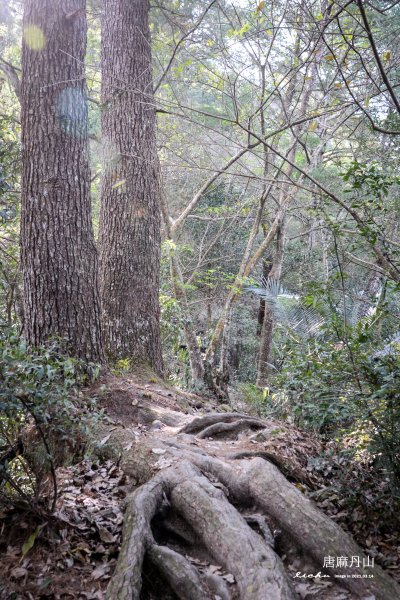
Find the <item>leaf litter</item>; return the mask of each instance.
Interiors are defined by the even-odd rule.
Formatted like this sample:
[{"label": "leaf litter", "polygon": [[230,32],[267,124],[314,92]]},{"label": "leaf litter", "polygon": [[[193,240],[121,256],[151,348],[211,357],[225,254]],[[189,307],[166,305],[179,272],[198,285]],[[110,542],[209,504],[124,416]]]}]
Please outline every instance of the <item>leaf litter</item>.
[{"label": "leaf litter", "polygon": [[0,599],[30,600],[35,599],[71,599],[104,600],[106,588],[115,566],[120,544],[123,518],[123,503],[126,493],[127,478],[112,460],[101,463],[87,460],[77,465],[59,468],[56,473],[60,490],[55,513],[43,523],[35,523],[31,515],[15,510],[4,516],[4,525],[0,543],[0,568],[2,575],[0,586]]}]

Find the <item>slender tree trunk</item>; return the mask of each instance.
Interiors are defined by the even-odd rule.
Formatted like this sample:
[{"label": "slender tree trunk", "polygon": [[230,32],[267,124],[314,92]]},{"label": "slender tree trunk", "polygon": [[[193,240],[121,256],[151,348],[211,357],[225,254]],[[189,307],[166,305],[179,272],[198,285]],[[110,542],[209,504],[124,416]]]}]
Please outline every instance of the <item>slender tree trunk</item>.
[{"label": "slender tree trunk", "polygon": [[[260,298],[257,322],[257,336],[261,336],[262,328],[264,320],[265,312],[265,298]],[[265,281],[268,277],[272,266],[271,257],[269,255],[263,259],[262,264],[262,276]]]},{"label": "slender tree trunk", "polygon": [[227,321],[223,332],[221,341],[220,358],[220,362],[219,371],[217,374],[217,382],[219,387],[223,392],[225,397],[228,398],[229,397],[228,390],[228,386],[230,378],[229,365],[230,333],[232,317],[232,311],[230,311],[227,317]]},{"label": "slender tree trunk", "polygon": [[189,358],[192,383],[197,387],[201,387],[204,381],[204,367],[201,353],[193,327],[192,321],[189,317],[189,311],[186,294],[184,287],[182,274],[177,260],[172,249],[170,251],[170,258],[171,276],[175,299],[180,303],[180,307],[182,311],[183,321],[183,327]]},{"label": "slender tree trunk", "polygon": [[[264,387],[267,382],[268,375],[270,371],[270,363],[274,326],[274,316],[272,310],[268,306],[264,299],[260,299],[260,306],[259,310],[257,332],[260,336],[260,344],[257,365],[257,378],[256,382],[259,387]],[[284,238],[284,214],[277,227],[275,245],[275,253],[271,256],[269,261],[265,257],[263,267],[263,276],[265,280],[268,278],[279,280],[281,272],[283,260]],[[290,83],[285,96],[282,100],[281,118],[284,119],[290,113],[296,90],[296,85],[299,74],[295,74]],[[300,35],[297,35],[294,47],[294,62],[299,59],[300,47]],[[267,147],[264,146],[265,165],[264,170],[266,177],[268,172],[269,153]],[[261,122],[261,130],[264,138],[266,134],[264,109],[260,112]],[[290,193],[290,188],[286,185],[285,190],[280,193],[280,205],[282,205],[286,195]],[[265,77],[265,67],[262,70],[262,99],[264,99],[266,82]],[[296,142],[289,151],[288,156],[295,158]],[[264,237],[266,237],[267,227],[263,223]],[[305,102],[303,98],[301,107],[305,108]]]},{"label": "slender tree trunk", "polygon": [[90,177],[88,158],[87,112],[84,61],[86,46],[86,33],[85,0],[25,0],[23,25],[21,108],[22,138],[21,260],[24,289],[24,328],[27,341],[33,345],[39,345],[54,337],[67,339],[73,353],[88,360],[99,362],[104,360],[100,332],[100,313],[97,275],[98,263],[91,222]]},{"label": "slender tree trunk", "polygon": [[106,351],[112,359],[125,358],[149,364],[156,372],[162,372],[162,359],[160,335],[159,282],[160,254],[160,188],[159,165],[156,147],[156,119],[153,98],[150,38],[148,19],[149,0],[104,0],[102,27],[102,100],[103,108],[101,121],[104,152],[100,225],[101,291],[103,314],[103,327]]},{"label": "slender tree trunk", "polygon": [[195,333],[189,315],[189,311],[187,297],[183,277],[176,254],[175,248],[173,246],[173,236],[167,202],[163,194],[161,194],[161,207],[166,236],[171,243],[168,247],[172,285],[175,299],[179,302],[183,318],[183,326],[186,343],[189,356],[192,383],[198,387],[203,385],[204,381],[204,367],[200,349],[198,345]]},{"label": "slender tree trunk", "polygon": [[[264,315],[260,338],[260,344],[257,369],[257,386],[264,387],[267,385],[268,377],[270,373],[271,355],[274,326],[274,317],[273,312],[266,302],[265,304]],[[275,251],[271,268],[268,275],[269,278],[278,281],[280,280],[284,253],[284,231],[285,220],[283,218],[277,230],[275,244]]]}]

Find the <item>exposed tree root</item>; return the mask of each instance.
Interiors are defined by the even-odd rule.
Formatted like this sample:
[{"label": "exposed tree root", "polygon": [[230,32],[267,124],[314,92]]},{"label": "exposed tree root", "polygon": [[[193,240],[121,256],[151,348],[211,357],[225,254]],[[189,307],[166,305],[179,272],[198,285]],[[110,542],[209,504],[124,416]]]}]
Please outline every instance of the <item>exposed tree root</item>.
[{"label": "exposed tree root", "polygon": [[[175,467],[167,469],[133,494],[129,502],[124,524],[123,542],[116,571],[107,593],[109,599],[139,598],[141,586],[140,574],[145,551],[148,551],[150,559],[160,568],[179,598],[192,599],[207,598],[195,569],[181,556],[175,552],[168,553],[159,546],[155,546],[150,529],[150,520],[161,503],[163,490],[167,490],[171,504],[189,523],[213,558],[235,577],[242,597],[254,600],[290,600],[296,596],[280,559],[258,534],[253,531],[235,508],[230,504],[221,490],[217,488],[188,461],[183,461]],[[200,592],[196,596],[196,586]],[[182,581],[183,571],[186,575]]]},{"label": "exposed tree root", "polygon": [[[243,479],[247,484],[248,492],[260,508],[269,514],[304,553],[312,558],[323,569],[323,557],[359,557],[361,562],[368,563],[368,559],[350,535],[343,531],[337,524],[324,514],[294,486],[290,484],[274,465],[257,458],[248,462],[243,469]],[[347,588],[361,596],[375,594],[376,598],[387,599],[400,598],[400,587],[376,564],[373,568],[363,568],[362,575],[372,575],[372,579],[351,577],[343,579]],[[355,568],[346,567],[338,569],[327,569],[330,574],[342,575],[355,575]]]},{"label": "exposed tree root", "polygon": [[147,549],[153,542],[150,525],[152,519],[162,502],[163,488],[163,481],[159,478],[154,478],[150,482],[139,488],[128,499],[124,521],[122,546],[120,551],[117,570],[109,585],[107,592],[107,600],[139,600],[142,581],[142,568],[144,556]]},{"label": "exposed tree root", "polygon": [[239,433],[246,430],[264,429],[266,425],[260,423],[257,419],[241,419],[231,422],[216,423],[205,428],[205,429],[198,433],[196,437],[200,439],[215,437],[220,437],[232,439],[234,437]]},{"label": "exposed tree root", "polygon": [[171,587],[176,594],[179,600],[211,600],[211,597],[201,581],[198,571],[182,555],[166,546],[160,546],[154,543],[148,551],[149,557],[153,564],[158,568],[165,578],[170,583]]},{"label": "exposed tree root", "polygon": [[173,504],[190,523],[214,558],[234,575],[239,587],[242,597],[257,600],[291,599],[295,597],[293,589],[281,561],[277,556],[248,525],[235,508],[230,504],[221,490],[214,487],[190,462],[186,461],[179,467],[185,478],[172,489],[171,498]]},{"label": "exposed tree root", "polygon": [[194,419],[180,430],[181,433],[197,434],[212,425],[219,423],[228,423],[239,420],[249,420],[260,424],[260,428],[265,428],[267,424],[261,419],[244,414],[238,413],[212,413]]},{"label": "exposed tree root", "polygon": [[[203,457],[197,454],[191,457],[192,461],[204,470],[210,472],[222,482],[237,501],[245,504],[254,503],[270,517],[305,555],[310,557],[318,568],[324,570],[324,557],[359,557],[361,565],[368,564],[368,558],[350,536],[320,510],[281,474],[274,465],[258,458],[240,463],[239,470],[232,468],[222,461],[209,457]],[[338,568],[334,566],[324,571],[331,575],[340,577],[342,584],[361,598],[374,596],[380,600],[390,600],[400,597],[400,589],[397,583],[378,566],[371,568],[365,567],[361,570],[363,575],[372,575],[372,578],[352,578],[358,571],[347,567]]]},{"label": "exposed tree root", "polygon": [[[135,489],[127,498],[122,543],[116,568],[107,591],[106,600],[159,600],[159,590],[169,600],[290,600],[298,599],[291,569],[294,564],[304,566],[304,573],[322,573],[328,575],[329,590],[322,585],[316,597],[320,600],[335,600],[344,596],[337,586],[347,587],[346,600],[400,600],[400,589],[397,583],[377,565],[371,568],[368,558],[354,540],[332,520],[321,512],[286,476],[301,482],[302,474],[285,459],[255,446],[250,434],[252,429],[272,431],[274,425],[264,420],[237,413],[216,413],[195,418],[178,431],[176,421],[161,428],[139,424],[136,429],[129,423],[99,431],[98,452],[103,456],[112,454]],[[218,443],[209,441],[209,437],[237,435],[239,431],[244,432],[244,440]],[[22,450],[19,445],[0,458],[0,477],[2,467]],[[361,566],[337,566],[338,557],[356,558]],[[156,575],[156,585],[152,588],[150,579],[142,586],[143,579],[150,572]],[[327,568],[324,564],[330,556],[333,560]],[[181,423],[189,418],[182,413]],[[304,598],[304,581],[300,592]]]},{"label": "exposed tree root", "polygon": [[203,578],[206,583],[208,587],[214,595],[218,597],[222,600],[231,600],[231,595],[228,587],[223,578],[212,573],[206,572],[203,576]]},{"label": "exposed tree root", "polygon": [[[350,536],[325,515],[270,462],[271,457],[283,471],[281,462],[267,453],[240,452],[219,458],[207,453],[217,447],[207,441],[207,435],[242,430],[269,427],[265,421],[234,413],[206,415],[195,419],[181,430],[177,440],[166,433],[152,434],[142,439],[123,460],[134,475],[136,466],[140,472],[139,480],[143,481],[143,463],[153,476],[129,497],[124,524],[123,541],[117,566],[107,592],[107,600],[141,599],[142,568],[145,557],[161,573],[178,600],[206,600],[217,597],[226,600],[238,597],[242,600],[293,600],[298,598],[289,572],[278,555],[286,545],[309,566],[313,574],[319,571],[330,576],[328,580],[333,586],[341,585],[351,591],[351,598],[375,600],[392,600],[400,598],[400,587],[378,566],[368,567],[368,558]],[[358,557],[361,568],[332,566],[324,569],[324,559],[343,557]],[[270,527],[278,528],[282,538],[275,540]],[[216,570],[226,570],[230,587]],[[200,565],[214,564],[213,572]],[[320,599],[336,597],[320,595]]]},{"label": "exposed tree root", "polygon": [[227,455],[227,458],[238,460],[246,458],[261,458],[274,464],[286,477],[291,478],[306,484],[309,483],[308,477],[304,475],[304,473],[298,469],[293,468],[285,459],[265,451],[258,451],[254,452],[248,451],[243,451],[235,453]]}]

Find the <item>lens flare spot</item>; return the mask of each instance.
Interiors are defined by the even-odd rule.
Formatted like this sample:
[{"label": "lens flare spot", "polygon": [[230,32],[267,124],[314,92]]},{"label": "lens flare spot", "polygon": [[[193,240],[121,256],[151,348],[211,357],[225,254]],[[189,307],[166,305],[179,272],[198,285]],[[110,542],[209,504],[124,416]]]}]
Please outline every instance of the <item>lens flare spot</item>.
[{"label": "lens flare spot", "polygon": [[58,96],[56,103],[56,116],[61,127],[67,134],[79,137],[87,137],[87,108],[85,95],[81,89],[69,87],[61,91]]},{"label": "lens flare spot", "polygon": [[112,140],[107,139],[103,139],[103,160],[104,170],[105,174],[112,184],[116,183],[122,179],[120,171],[118,168],[118,166],[121,160],[121,156]]},{"label": "lens flare spot", "polygon": [[42,30],[38,26],[34,25],[28,25],[24,30],[23,34],[23,38],[27,46],[32,50],[36,51],[40,51],[44,48],[46,41],[45,36]]}]

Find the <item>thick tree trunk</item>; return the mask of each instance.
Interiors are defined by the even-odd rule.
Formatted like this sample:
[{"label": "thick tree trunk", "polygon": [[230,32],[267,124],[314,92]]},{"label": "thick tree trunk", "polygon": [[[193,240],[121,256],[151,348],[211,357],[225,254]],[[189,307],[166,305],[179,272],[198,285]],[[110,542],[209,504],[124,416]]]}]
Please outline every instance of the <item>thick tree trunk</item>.
[{"label": "thick tree trunk", "polygon": [[103,329],[107,354],[113,358],[127,358],[148,364],[157,372],[162,372],[162,362],[159,317],[160,217],[160,190],[159,167],[156,146],[156,121],[153,100],[150,41],[148,20],[149,0],[105,0],[103,8],[102,35],[102,96],[103,110],[101,119],[104,154],[100,224],[101,291],[103,315]]},{"label": "thick tree trunk", "polygon": [[67,339],[73,353],[87,360],[104,362],[100,333],[100,313],[97,277],[97,257],[91,221],[90,180],[88,157],[87,113],[84,62],[86,42],[85,0],[25,0],[23,28],[21,106],[22,140],[21,261],[24,287],[25,337],[30,344],[39,345],[54,337]]}]

